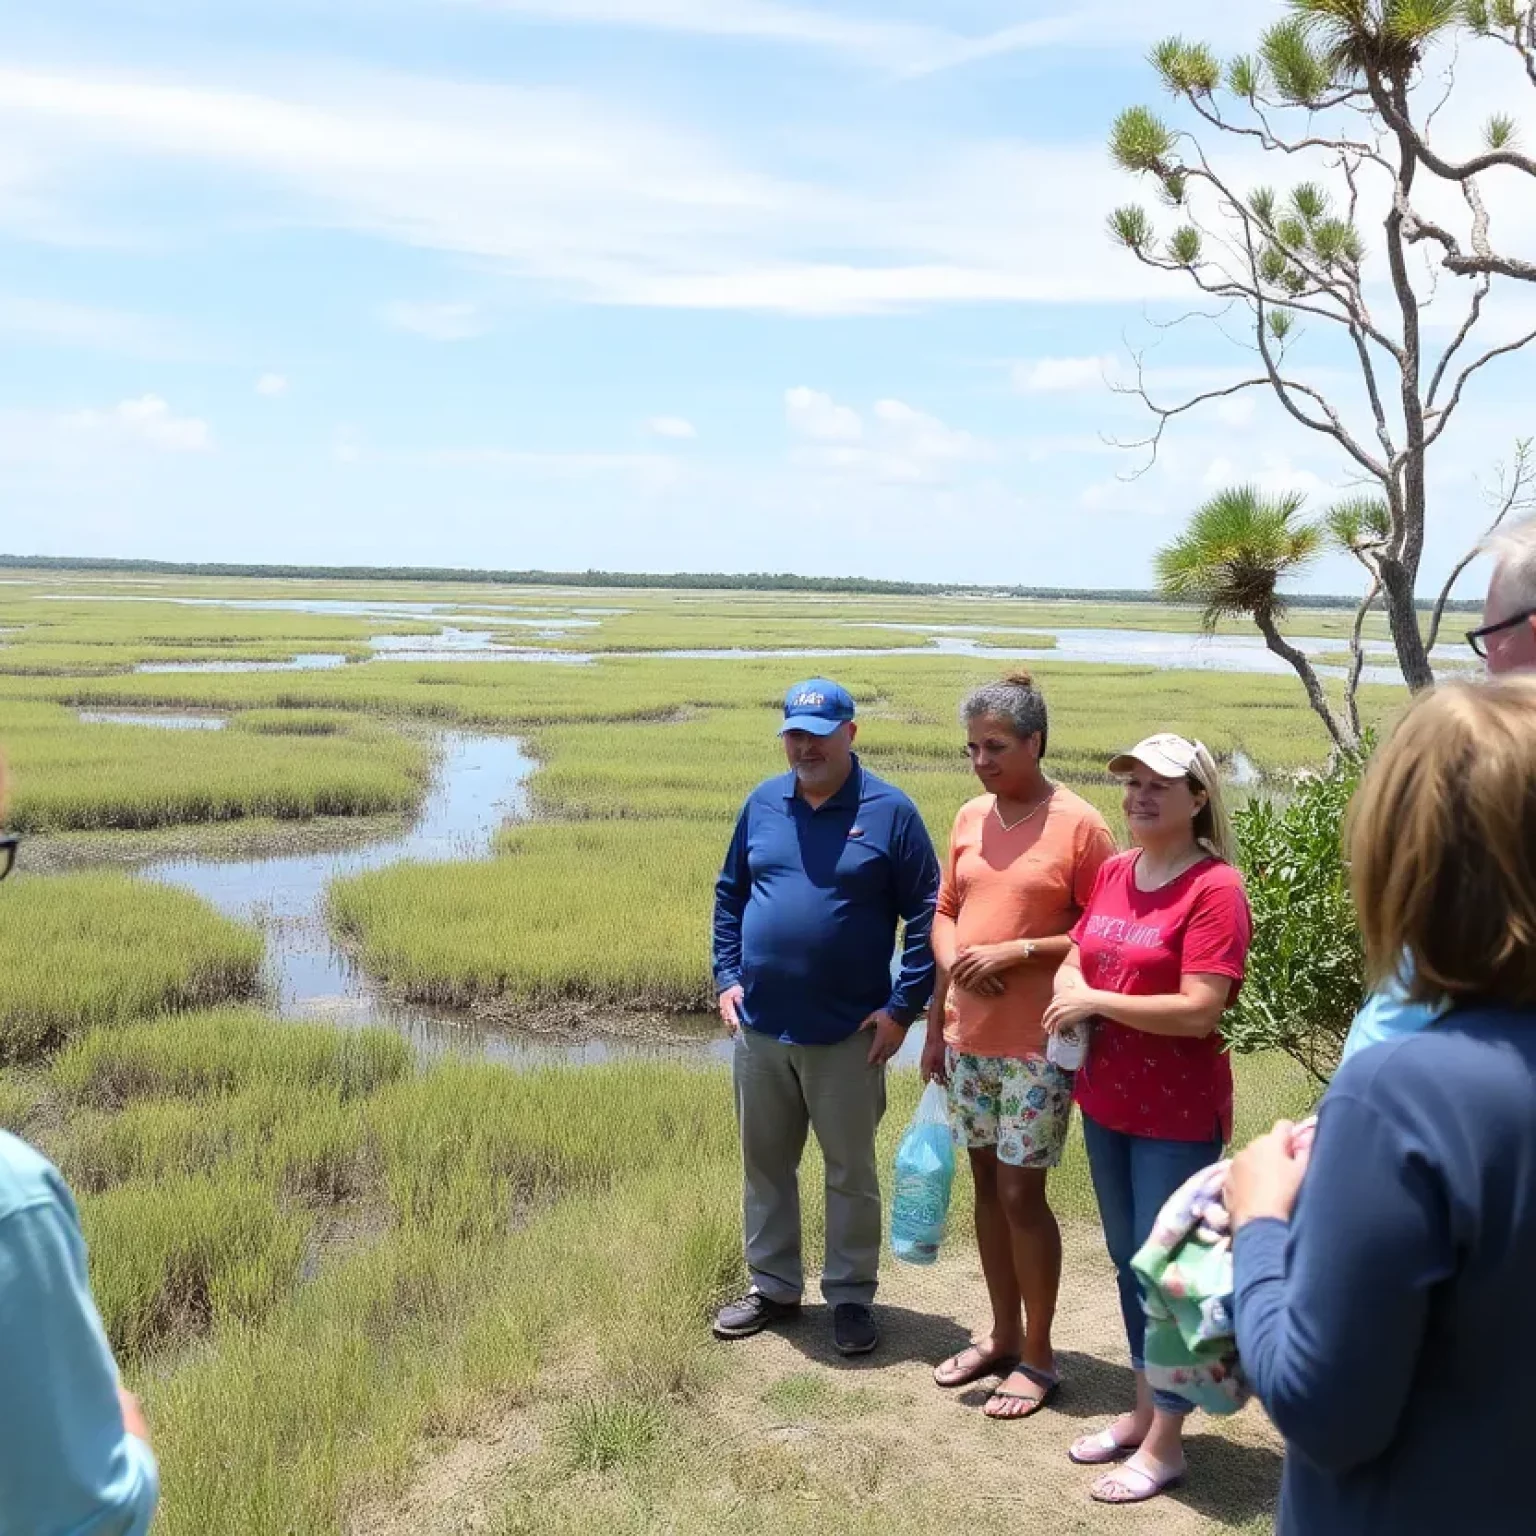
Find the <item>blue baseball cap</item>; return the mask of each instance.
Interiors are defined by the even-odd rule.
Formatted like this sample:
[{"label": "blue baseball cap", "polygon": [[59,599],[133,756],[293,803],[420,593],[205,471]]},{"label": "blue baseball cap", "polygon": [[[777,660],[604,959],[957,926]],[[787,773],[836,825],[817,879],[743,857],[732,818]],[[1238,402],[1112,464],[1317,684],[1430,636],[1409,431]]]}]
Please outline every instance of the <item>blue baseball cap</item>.
[{"label": "blue baseball cap", "polygon": [[784,706],[784,721],[779,734],[791,731],[804,731],[817,736],[827,736],[855,718],[855,704],[851,695],[837,683],[823,678],[813,678],[795,685],[787,691]]}]

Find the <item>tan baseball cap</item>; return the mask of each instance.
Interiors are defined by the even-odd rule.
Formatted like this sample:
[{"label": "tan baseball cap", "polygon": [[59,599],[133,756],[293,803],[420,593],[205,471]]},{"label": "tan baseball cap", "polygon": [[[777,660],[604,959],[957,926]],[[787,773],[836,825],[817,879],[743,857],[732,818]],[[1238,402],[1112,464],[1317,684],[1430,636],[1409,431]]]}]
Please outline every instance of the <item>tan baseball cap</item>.
[{"label": "tan baseball cap", "polygon": [[1193,742],[1173,733],[1159,733],[1144,739],[1132,748],[1114,757],[1108,764],[1108,772],[1118,775],[1127,774],[1139,764],[1164,777],[1177,778],[1192,774],[1202,783],[1209,784],[1214,763],[1207,749],[1200,742]]}]

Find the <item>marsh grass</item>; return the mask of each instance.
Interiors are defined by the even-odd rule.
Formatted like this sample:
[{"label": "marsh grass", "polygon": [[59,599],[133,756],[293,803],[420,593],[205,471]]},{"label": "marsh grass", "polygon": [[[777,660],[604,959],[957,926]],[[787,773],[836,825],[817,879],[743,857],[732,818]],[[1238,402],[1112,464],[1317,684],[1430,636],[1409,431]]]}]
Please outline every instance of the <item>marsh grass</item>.
[{"label": "marsh grass", "polygon": [[187,892],[145,884],[120,873],[95,873],[43,878],[23,878],[7,883],[0,932],[0,1061],[25,1060],[92,1025],[145,1015],[202,1007],[252,994],[257,986],[263,948],[257,932],[223,917]]},{"label": "marsh grass", "polygon": [[[731,1440],[709,1406],[727,1382],[760,1414],[826,1427],[876,1411],[861,1390],[808,1369],[764,1390],[707,1339],[710,1308],[741,1285],[739,1161],[725,1073],[663,1062],[515,1074],[481,1062],[418,1063],[395,1035],[279,1022],[247,1009],[171,1013],[252,985],[260,946],[187,895],[107,876],[21,877],[0,903],[0,1053],[0,1119],[55,1156],[78,1193],[102,1313],[153,1422],[168,1491],[158,1529],[176,1536],[331,1536],[412,1483],[424,1444],[473,1436],[490,1416],[527,1424],[527,1450],[487,1528],[507,1532],[900,1534],[953,1525],[954,1505],[922,1494],[898,1506],[871,1496],[888,1478],[877,1444],[824,1468],[785,1446]],[[44,779],[62,806],[164,816],[258,813],[257,777],[237,781],[207,743],[222,739],[243,763],[277,762],[313,803],[360,764],[418,798],[426,755],[395,727],[417,723],[519,731],[539,755],[538,803],[554,820],[510,829],[485,863],[385,870],[336,886],[332,911],[372,974],[413,995],[464,1001],[547,997],[574,1006],[689,1007],[707,998],[708,893],[740,795],[779,766],[773,736],[784,687],[815,661],[678,662],[629,656],[582,667],[384,663],[313,675],[0,676],[0,738],[17,760],[23,799]],[[1176,726],[1283,776],[1326,749],[1291,680],[1052,665],[1034,667],[1049,692],[1054,771],[1112,811],[1098,764],[1147,730]],[[859,696],[866,761],[913,793],[939,844],[973,783],[958,755],[957,699],[1003,663],[939,657],[840,659],[833,672]],[[839,629],[844,621],[1108,624],[1116,615],[1071,605],[973,604],[608,593],[587,600],[651,616],[629,631],[682,632],[707,647],[710,625]],[[29,625],[55,610],[44,641],[120,665],[138,644],[325,648],[301,615],[224,615],[152,605],[31,603]],[[114,733],[59,718],[84,705],[215,708],[233,715],[227,731],[185,740],[143,730],[116,737],[126,777],[114,783],[89,744]],[[1289,1062],[1250,1057],[1237,1063],[1239,1138],[1308,1107],[1311,1089]],[[1074,1131],[1052,1198],[1066,1222],[1091,1222],[1095,1208],[1080,1136]],[[887,1170],[919,1088],[908,1071],[894,1073],[879,1158]],[[822,1169],[812,1148],[802,1178],[808,1255],[823,1241]],[[278,582],[242,585],[250,595],[382,595],[382,589]],[[961,1174],[947,1243],[968,1248],[972,1196]],[[1190,628],[1194,616],[1132,607],[1119,617],[1135,627]],[[543,591],[524,610],[557,611],[582,599]],[[1396,690],[1370,690],[1370,712],[1396,706]],[[492,594],[448,592],[469,611]],[[16,601],[0,596],[0,624],[15,623]]]},{"label": "marsh grass", "polygon": [[516,827],[501,835],[497,858],[482,863],[402,864],[333,883],[329,911],[339,931],[354,943],[361,966],[391,989],[415,1001],[459,1005],[506,999],[539,1005],[577,998],[590,1003],[687,1012],[711,1006],[707,961],[707,904],[728,831],[708,822],[609,821]]},{"label": "marsh grass", "polygon": [[0,703],[0,735],[14,778],[10,824],[23,832],[102,829],[134,829],[255,817],[283,819],[373,814],[410,808],[420,800],[431,772],[428,745],[368,720],[354,719],[331,733],[309,739],[300,752],[287,737],[251,730],[168,732],[151,726],[83,723],[73,711],[60,705],[6,700]]},{"label": "marsh grass", "polygon": [[[508,1521],[540,1508],[550,1519],[514,1529],[582,1531],[573,1499],[639,1501],[632,1530],[652,1532],[665,1509],[694,1508],[690,1472],[709,1432],[705,1400],[736,1362],[708,1343],[709,1309],[740,1284],[739,1173],[727,1076],[660,1062],[515,1074],[482,1062],[413,1066],[401,1041],[379,1031],[350,1035],[230,1009],[93,1031],[36,1073],[0,1072],[0,1112],[22,1114],[77,1188],[102,1313],[135,1387],[145,1393],[169,1492],[160,1523],[175,1536],[333,1536],[354,1510],[404,1489],[424,1440],[471,1435],[489,1413],[525,1412],[541,1430],[518,1481],[536,1500],[509,1499]],[[858,1516],[861,1471],[839,1492],[791,1455],[743,1458],[720,1447],[733,1485],[779,1530],[809,1490],[839,1524]],[[761,1411],[812,1424],[855,1421],[873,1407],[860,1392],[808,1371],[769,1392]],[[1239,1063],[1239,1105],[1245,1131],[1301,1104],[1297,1069],[1282,1060]],[[1065,1220],[1092,1216],[1086,1169],[1077,1137],[1052,1192]],[[895,1073],[879,1158],[886,1169],[919,1090],[914,1073]],[[803,1169],[807,1253],[818,1252],[824,1228],[820,1163],[812,1150]],[[296,1146],[349,1173],[335,1184],[293,1178]],[[962,1176],[949,1243],[968,1245],[969,1193]],[[324,1223],[366,1235],[316,1248]]]},{"label": "marsh grass", "polygon": [[[559,639],[536,642],[544,648],[576,650],[595,654],[700,649],[781,650],[921,648],[939,631],[925,633],[909,627],[884,627],[855,615],[840,618],[824,609],[781,605],[776,611],[753,613],[736,612],[728,603],[679,612],[639,611],[603,619],[596,629],[565,632]],[[1023,631],[1005,641],[1017,646],[1052,649],[1055,637]],[[497,636],[504,644],[528,644],[527,639],[514,634]]]}]

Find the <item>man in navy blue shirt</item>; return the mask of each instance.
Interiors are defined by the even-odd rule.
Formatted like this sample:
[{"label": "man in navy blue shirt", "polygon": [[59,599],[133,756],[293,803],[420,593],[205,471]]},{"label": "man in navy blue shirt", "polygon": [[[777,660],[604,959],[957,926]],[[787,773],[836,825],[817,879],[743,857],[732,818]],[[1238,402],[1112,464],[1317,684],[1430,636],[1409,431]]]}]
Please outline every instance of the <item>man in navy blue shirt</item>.
[{"label": "man in navy blue shirt", "polygon": [[[938,861],[917,809],[906,795],[864,769],[852,748],[857,730],[853,697],[833,681],[815,678],[788,690],[781,735],[790,770],[753,790],[741,811],[715,892],[714,967],[722,1019],[735,1038],[734,1085],[743,1156],[746,1255],[752,1289],[718,1313],[713,1330],[721,1338],[745,1337],[797,1314],[803,1290],[798,1169],[809,1129],[814,1130],[826,1165],[826,1248],[821,1292],[833,1311],[834,1344],[843,1355],[868,1353],[879,1341],[872,1312],[883,1226],[874,1137],[885,1107],[885,1067],[930,999],[935,973],[929,937],[939,882]],[[894,985],[890,975],[898,920],[906,925],[902,966]]]}]

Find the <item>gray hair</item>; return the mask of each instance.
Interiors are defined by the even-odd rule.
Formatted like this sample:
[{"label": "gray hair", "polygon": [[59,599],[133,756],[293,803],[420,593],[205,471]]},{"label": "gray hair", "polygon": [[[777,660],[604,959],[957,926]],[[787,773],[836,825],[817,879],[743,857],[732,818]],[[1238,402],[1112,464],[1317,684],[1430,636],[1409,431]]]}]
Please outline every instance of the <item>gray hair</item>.
[{"label": "gray hair", "polygon": [[1495,558],[1496,568],[1510,591],[1516,608],[1536,607],[1536,516],[1499,530],[1487,540],[1483,548]]},{"label": "gray hair", "polygon": [[960,712],[962,724],[967,726],[978,717],[992,717],[1005,722],[1012,733],[1022,740],[1035,733],[1040,736],[1040,758],[1045,756],[1048,734],[1048,720],[1045,700],[1028,672],[1018,672],[974,690],[963,702]]}]

